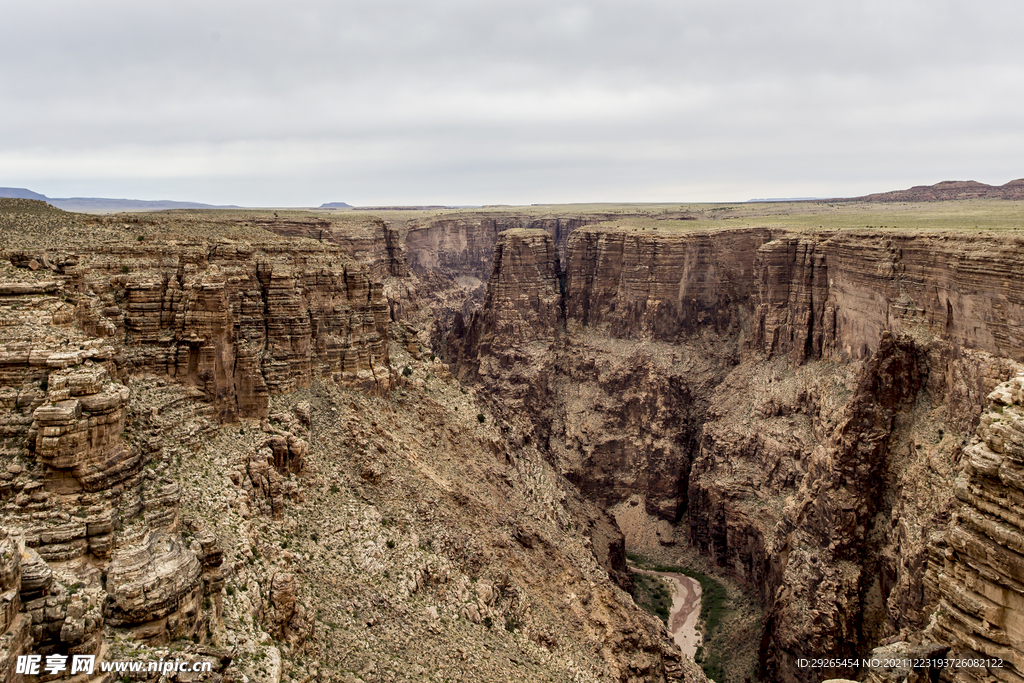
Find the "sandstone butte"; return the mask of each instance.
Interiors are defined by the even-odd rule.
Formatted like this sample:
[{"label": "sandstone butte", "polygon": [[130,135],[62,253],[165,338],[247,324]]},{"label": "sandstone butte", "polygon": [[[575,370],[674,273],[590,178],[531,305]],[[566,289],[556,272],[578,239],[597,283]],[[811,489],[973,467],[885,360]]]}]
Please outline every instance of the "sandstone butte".
[{"label": "sandstone butte", "polygon": [[[795,229],[771,224],[680,228],[693,212],[611,207],[359,213],[189,211],[99,217],[65,213],[31,200],[0,200],[0,668],[8,682],[45,679],[16,672],[18,655],[96,655],[99,661],[208,661],[212,673],[177,672],[162,681],[709,681],[874,681],[1023,681],[1024,673],[1024,234],[1016,230]],[[626,550],[658,564],[693,566],[722,584],[726,608],[695,662],[681,655],[661,621],[635,606]],[[912,668],[904,660],[945,658],[967,664]],[[801,663],[815,657],[855,663],[818,667]]]}]

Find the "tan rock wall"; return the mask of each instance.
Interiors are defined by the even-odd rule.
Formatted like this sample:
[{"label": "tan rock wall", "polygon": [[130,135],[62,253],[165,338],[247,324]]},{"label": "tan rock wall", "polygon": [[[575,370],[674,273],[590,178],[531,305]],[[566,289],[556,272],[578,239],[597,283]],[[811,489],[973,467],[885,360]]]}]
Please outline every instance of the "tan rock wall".
[{"label": "tan rock wall", "polygon": [[325,254],[262,252],[246,244],[212,248],[209,252],[186,248],[158,256],[142,250],[125,253],[138,267],[129,273],[106,273],[93,257],[72,271],[73,285],[81,295],[78,312],[84,328],[108,336],[124,335],[132,368],[163,374],[197,386],[215,406],[218,418],[229,421],[238,416],[266,416],[268,396],[311,385],[314,376],[324,376],[377,394],[390,389],[391,383],[387,344],[389,316],[381,285],[371,281],[366,271],[336,251]]},{"label": "tan rock wall", "polygon": [[1024,284],[1019,276],[1024,239],[1011,235],[973,235],[966,233],[889,233],[847,231],[802,237],[785,237],[766,244],[758,253],[757,276],[760,282],[757,347],[766,353],[786,353],[796,362],[837,352],[847,358],[865,359],[873,353],[884,330],[927,338],[938,337],[956,345],[1018,360],[1024,359],[1024,342],[1019,331],[1024,327]]},{"label": "tan rock wall", "polygon": [[650,338],[669,341],[681,340],[683,336],[705,329],[743,334],[744,310],[753,305],[757,289],[754,268],[757,249],[771,238],[768,230],[746,230],[711,232],[645,232],[583,228],[574,232],[569,241],[567,261],[566,312],[568,323],[600,329],[617,338]]},{"label": "tan rock wall", "polygon": [[966,467],[955,486],[957,506],[951,526],[933,544],[926,583],[930,591],[940,597],[939,610],[930,630],[932,637],[953,647],[951,657],[985,660],[1002,659],[1004,666],[986,666],[958,669],[952,679],[959,681],[1019,681],[1024,679],[1024,518],[1020,513],[1024,498],[1024,376],[1019,376],[997,386],[988,397],[987,406],[974,437],[965,451]]},{"label": "tan rock wall", "polygon": [[[772,680],[811,681],[795,662],[807,653],[866,653],[882,639],[920,634],[946,589],[923,581],[932,553],[929,538],[949,521],[963,433],[973,427],[983,397],[1024,359],[1020,238],[946,233],[831,232],[792,234],[766,230],[662,233],[580,227],[569,237],[563,301],[565,329],[531,359],[530,370],[501,360],[527,336],[513,323],[485,340],[467,335],[483,380],[509,412],[529,414],[553,461],[588,497],[604,506],[643,503],[648,515],[689,524],[691,542],[761,592],[767,614],[762,666]],[[497,258],[481,319],[529,322],[545,340],[551,325],[535,319],[524,292],[553,289],[544,277]],[[523,387],[545,387],[528,395]]]}]

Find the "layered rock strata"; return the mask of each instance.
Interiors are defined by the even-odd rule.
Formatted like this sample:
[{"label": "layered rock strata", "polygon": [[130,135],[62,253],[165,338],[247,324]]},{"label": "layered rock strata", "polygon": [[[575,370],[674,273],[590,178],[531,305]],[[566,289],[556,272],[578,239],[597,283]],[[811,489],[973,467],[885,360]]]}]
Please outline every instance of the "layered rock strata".
[{"label": "layered rock strata", "polygon": [[268,245],[258,249],[244,242],[210,246],[193,245],[156,252],[144,248],[123,250],[112,261],[109,254],[94,254],[68,272],[67,292],[77,303],[76,316],[87,332],[125,341],[129,368],[163,374],[195,386],[213,405],[219,420],[232,420],[239,416],[266,416],[269,395],[310,385],[314,377],[325,377],[373,392],[385,392],[391,385],[388,357],[388,311],[380,283],[372,282],[364,270],[336,251],[326,253]]},{"label": "layered rock strata", "polygon": [[465,330],[461,317],[457,319],[455,336],[459,345],[474,354],[474,359],[495,359],[502,367],[511,368],[517,361],[528,360],[539,353],[546,353],[555,339],[561,322],[561,272],[553,240],[547,233],[539,230],[512,229],[501,233],[494,249],[494,268],[488,283],[487,296],[479,315],[473,318]]},{"label": "layered rock strata", "polygon": [[437,274],[458,277],[470,276],[486,281],[491,274],[495,246],[501,233],[513,229],[543,230],[550,236],[560,260],[564,262],[567,242],[570,236],[576,229],[611,218],[610,214],[588,214],[577,217],[535,217],[500,214],[482,215],[460,214],[413,222],[407,228],[404,247],[410,270],[420,275]]},{"label": "layered rock strata", "polygon": [[1024,500],[1024,422],[1024,374],[998,385],[987,398],[987,408],[967,449],[964,472],[955,484],[956,510],[951,525],[934,539],[926,581],[929,591],[940,598],[939,607],[929,630],[930,636],[952,646],[951,658],[976,660],[982,665],[955,669],[951,678],[958,681],[1024,681],[1024,641],[1020,630],[1024,619],[1024,521],[1019,512]]},{"label": "layered rock strata", "polygon": [[[735,362],[744,334],[741,322],[751,317],[755,260],[758,247],[771,237],[767,230],[716,233],[684,232],[658,235],[583,227],[569,237],[566,275],[559,274],[551,243],[536,234],[511,232],[498,246],[485,305],[465,328],[457,327],[451,347],[463,371],[480,377],[510,413],[524,412],[532,417],[534,438],[547,446],[561,470],[598,502],[608,508],[642,492],[650,513],[675,522],[686,509],[688,463],[707,392]],[[716,344],[686,343],[688,334],[709,327]],[[519,253],[525,245],[534,245],[528,258]]]},{"label": "layered rock strata", "polygon": [[569,242],[565,306],[567,325],[599,330],[615,338],[681,341],[687,336],[706,330],[738,336],[746,332],[742,317],[748,314],[757,289],[754,268],[758,248],[771,239],[771,231],[759,229],[714,232],[700,231],[681,231],[655,235],[640,231],[588,228],[575,231]]},{"label": "layered rock strata", "polygon": [[[540,324],[539,335],[560,331],[530,362],[535,371],[529,378],[507,361],[501,340],[482,338],[470,324],[458,348],[462,367],[478,375],[509,411],[526,413],[553,462],[594,501],[619,511],[642,502],[646,514],[686,528],[691,542],[760,592],[767,617],[761,659],[763,675],[776,680],[810,680],[795,662],[809,651],[864,655],[882,639],[920,634],[943,594],[925,585],[931,535],[949,522],[963,438],[977,418],[983,397],[1024,361],[1019,330],[1024,328],[1024,292],[1013,273],[1020,268],[1021,239],[1011,236],[853,231],[796,234],[765,230],[654,234],[634,230],[581,228],[569,239],[559,325]],[[475,321],[534,319],[525,299],[490,293]],[[496,258],[491,283],[516,281],[516,291],[553,290],[548,277],[524,284],[514,266]],[[671,544],[673,531],[658,537]]]},{"label": "layered rock strata", "polygon": [[373,279],[379,281],[389,276],[402,277],[407,274],[408,269],[402,248],[400,232],[379,218],[369,216],[354,228],[352,220],[339,224],[330,220],[312,220],[255,218],[248,222],[276,234],[291,237],[301,237],[336,244],[347,254],[367,267]]},{"label": "layered rock strata", "polygon": [[18,682],[22,677],[16,673],[17,657],[28,653],[28,649],[32,642],[31,630],[32,620],[31,616],[23,611],[21,601],[22,573],[21,551],[5,529],[0,529],[0,588],[0,671],[4,676],[4,680]]},{"label": "layered rock strata", "polygon": [[1024,343],[1018,330],[1024,317],[1024,284],[1017,275],[1024,239],[1013,235],[967,236],[955,233],[876,233],[864,231],[847,231],[809,236],[783,236],[762,246],[757,255],[757,281],[759,288],[755,345],[765,354],[786,353],[797,364],[805,359],[833,356],[856,360],[868,358],[876,349],[883,330],[929,339],[937,338],[958,347],[974,349],[1017,360],[1024,360]]},{"label": "layered rock strata", "polygon": [[409,318],[426,331],[423,341],[437,351],[444,353],[448,338],[459,316],[467,322],[483,302],[486,292],[486,284],[493,270],[494,250],[500,236],[504,231],[524,229],[544,231],[550,236],[561,272],[565,271],[568,238],[575,230],[611,218],[610,214],[590,213],[571,217],[521,215],[494,212],[481,214],[462,213],[410,221],[401,229],[404,236],[402,246],[414,283],[408,292],[416,305],[405,308],[416,308],[427,315],[417,315],[409,310]]},{"label": "layered rock strata", "polygon": [[[20,578],[7,571],[8,584],[21,601],[9,601],[5,658],[30,650],[38,654],[99,654],[104,646],[104,627],[121,628],[148,642],[163,643],[175,637],[195,635],[203,618],[202,600],[221,586],[204,582],[203,562],[180,540],[179,486],[152,467],[160,460],[161,440],[155,436],[125,438],[130,389],[124,382],[124,357],[110,341],[85,337],[71,323],[73,309],[58,293],[44,290],[0,300],[5,322],[0,341],[0,399],[4,408],[0,469],[0,500],[7,545],[20,560]],[[213,560],[206,575],[217,572]]]}]

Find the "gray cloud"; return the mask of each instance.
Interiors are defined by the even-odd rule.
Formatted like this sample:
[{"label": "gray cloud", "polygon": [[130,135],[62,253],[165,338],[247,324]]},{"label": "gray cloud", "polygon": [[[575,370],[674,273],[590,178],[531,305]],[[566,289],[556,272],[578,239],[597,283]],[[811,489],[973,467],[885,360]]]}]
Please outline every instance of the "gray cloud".
[{"label": "gray cloud", "polygon": [[1024,6],[1010,0],[966,3],[937,0],[836,3],[795,1],[497,2],[224,2],[42,2],[6,7],[1,32],[0,185],[26,185],[52,196],[98,194],[268,205],[308,205],[330,200],[370,203],[740,199],[765,195],[855,194],[957,177],[1000,183],[1019,176],[1024,142],[1018,114],[1024,101],[1024,73],[1016,31],[1024,17]]}]

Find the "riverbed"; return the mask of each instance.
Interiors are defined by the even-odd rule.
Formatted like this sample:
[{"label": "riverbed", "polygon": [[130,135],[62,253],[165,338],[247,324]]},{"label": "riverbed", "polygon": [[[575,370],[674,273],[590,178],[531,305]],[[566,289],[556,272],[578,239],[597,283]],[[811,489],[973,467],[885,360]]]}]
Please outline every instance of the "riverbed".
[{"label": "riverbed", "polygon": [[635,572],[659,576],[669,579],[673,587],[673,603],[668,622],[668,628],[677,644],[685,655],[693,659],[697,649],[702,643],[702,637],[697,627],[701,603],[701,587],[698,581],[685,575],[669,572],[655,572],[631,567]]}]

